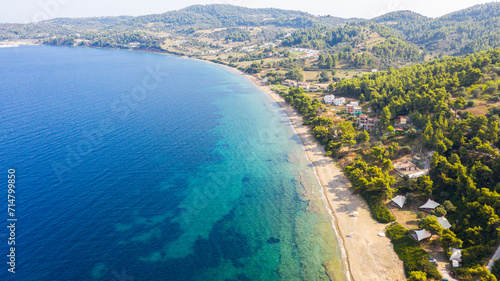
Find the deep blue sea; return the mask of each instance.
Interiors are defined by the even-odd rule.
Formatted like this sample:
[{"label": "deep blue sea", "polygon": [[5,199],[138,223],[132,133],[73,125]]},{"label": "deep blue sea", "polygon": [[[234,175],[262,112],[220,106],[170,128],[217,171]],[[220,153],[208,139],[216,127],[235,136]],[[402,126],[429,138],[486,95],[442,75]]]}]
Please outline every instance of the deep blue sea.
[{"label": "deep blue sea", "polygon": [[[0,48],[0,174],[2,174],[0,209],[2,221],[0,231],[0,280],[104,280],[108,281],[149,280],[330,280],[345,280],[345,269],[335,233],[312,166],[306,158],[301,143],[282,110],[245,77],[228,68],[204,62],[163,55],[116,50],[38,46],[22,46],[15,48]],[[8,253],[7,175],[10,168],[15,169],[16,265],[14,274],[8,272]]]}]

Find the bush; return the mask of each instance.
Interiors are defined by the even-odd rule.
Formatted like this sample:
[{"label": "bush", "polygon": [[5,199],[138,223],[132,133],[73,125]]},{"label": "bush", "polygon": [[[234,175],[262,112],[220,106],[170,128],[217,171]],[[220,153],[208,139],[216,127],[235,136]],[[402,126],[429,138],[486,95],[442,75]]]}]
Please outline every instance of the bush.
[{"label": "bush", "polygon": [[500,260],[495,260],[494,264],[491,270],[491,273],[498,279],[500,279]]},{"label": "bush", "polygon": [[411,147],[407,145],[405,146],[403,146],[400,151],[402,152],[400,153],[406,154],[410,154],[411,152]]},{"label": "bush", "polygon": [[417,271],[412,271],[410,274],[410,278],[409,276],[408,281],[425,281],[427,280],[427,276],[425,272]]},{"label": "bush", "polygon": [[496,280],[495,276],[486,269],[478,265],[477,266],[470,268],[464,267],[460,267],[455,270],[455,272],[460,278],[460,280],[475,280],[488,281],[492,281]]},{"label": "bush", "polygon": [[420,219],[424,218],[426,215],[423,211],[419,211],[417,214],[417,218]]},{"label": "bush", "polygon": [[371,214],[373,218],[377,221],[381,223],[387,223],[395,221],[396,219],[390,212],[386,205],[384,205],[382,198],[369,192],[362,192],[361,194],[362,196],[367,202],[370,208]]},{"label": "bush", "polygon": [[471,267],[477,265],[482,265],[483,261],[487,258],[488,258],[491,253],[491,249],[487,246],[482,245],[478,245],[476,246],[470,247],[462,250],[462,261],[464,266]]},{"label": "bush", "polygon": [[443,202],[443,205],[446,211],[455,211],[456,209],[456,207],[450,202],[452,201],[447,200]]},{"label": "bush", "polygon": [[444,206],[442,205],[439,206],[435,208],[435,209],[431,211],[431,214],[437,216],[437,217],[446,216],[447,212]]},{"label": "bush", "polygon": [[397,222],[395,222],[390,225],[386,227],[386,233],[387,237],[392,238],[390,239],[399,238],[407,234],[407,229]]}]

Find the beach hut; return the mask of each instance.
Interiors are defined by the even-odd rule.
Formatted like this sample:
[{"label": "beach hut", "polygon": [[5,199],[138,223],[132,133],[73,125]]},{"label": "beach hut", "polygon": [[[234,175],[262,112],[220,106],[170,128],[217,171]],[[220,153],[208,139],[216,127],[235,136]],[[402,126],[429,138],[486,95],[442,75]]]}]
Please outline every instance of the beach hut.
[{"label": "beach hut", "polygon": [[452,226],[449,222],[445,217],[438,217],[437,219],[439,223],[443,228],[448,229]]},{"label": "beach hut", "polygon": [[397,196],[391,200],[391,204],[400,207],[398,208],[403,208],[404,205],[406,200],[406,197],[401,195],[399,195]]},{"label": "beach hut", "polygon": [[415,230],[411,231],[411,235],[416,241],[420,241],[424,239],[430,238],[433,235],[430,232],[424,229],[422,230]]},{"label": "beach hut", "polygon": [[430,199],[428,199],[428,201],[423,205],[418,208],[425,210],[423,211],[425,211],[429,212],[433,210],[440,205],[440,204]]},{"label": "beach hut", "polygon": [[452,265],[455,269],[455,267],[459,267],[459,263],[462,261],[461,258],[461,249],[451,248],[450,248],[452,253],[449,259],[452,263]]}]

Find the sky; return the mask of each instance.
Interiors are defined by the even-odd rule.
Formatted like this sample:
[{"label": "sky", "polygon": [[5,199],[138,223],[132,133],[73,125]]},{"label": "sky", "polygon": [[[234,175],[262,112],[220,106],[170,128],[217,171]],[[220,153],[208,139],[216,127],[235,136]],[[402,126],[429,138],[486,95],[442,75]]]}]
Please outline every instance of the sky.
[{"label": "sky", "polygon": [[133,16],[162,13],[168,11],[181,9],[188,6],[198,4],[229,4],[254,8],[265,8],[269,7],[304,11],[316,15],[329,15],[346,18],[356,17],[363,18],[372,18],[390,12],[400,10],[410,10],[431,17],[437,17],[478,4],[485,3],[493,1],[469,0],[347,0],[264,0],[185,0],[181,1],[163,0],[42,0],[0,0],[0,22],[21,23],[34,22],[47,19],[61,17],[83,17],[129,15]]}]

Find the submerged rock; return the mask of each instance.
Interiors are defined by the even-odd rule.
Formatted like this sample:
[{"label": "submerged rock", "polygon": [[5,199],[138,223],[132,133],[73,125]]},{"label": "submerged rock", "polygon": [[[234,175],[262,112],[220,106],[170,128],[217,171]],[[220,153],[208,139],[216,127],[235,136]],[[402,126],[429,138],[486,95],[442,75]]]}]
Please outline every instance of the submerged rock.
[{"label": "submerged rock", "polygon": [[267,241],[268,244],[275,244],[280,242],[280,239],[274,237],[270,237]]}]

